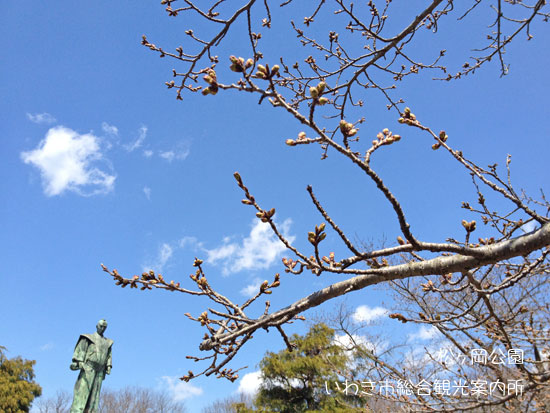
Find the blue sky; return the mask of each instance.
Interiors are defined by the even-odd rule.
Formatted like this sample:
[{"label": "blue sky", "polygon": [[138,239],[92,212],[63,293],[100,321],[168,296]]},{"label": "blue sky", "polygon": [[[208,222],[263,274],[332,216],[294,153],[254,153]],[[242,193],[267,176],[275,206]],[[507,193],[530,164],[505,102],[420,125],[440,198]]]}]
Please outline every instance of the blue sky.
[{"label": "blue sky", "polygon": [[[227,383],[210,377],[185,384],[175,380],[193,367],[184,356],[197,353],[203,331],[183,315],[188,312],[198,315],[206,306],[197,299],[160,291],[144,292],[119,289],[100,268],[100,262],[129,276],[151,267],[169,279],[186,282],[195,256],[205,259],[208,278],[221,292],[241,300],[259,283],[281,271],[282,248],[248,208],[240,203],[242,195],[231,174],[238,170],[262,207],[277,209],[276,219],[297,246],[307,249],[307,232],[322,221],[304,189],[309,183],[342,228],[364,242],[393,241],[398,234],[397,223],[373,185],[334,152],[321,162],[319,148],[287,147],[285,140],[301,131],[300,125],[285,114],[246,96],[228,92],[213,96],[187,95],[181,103],[164,85],[177,63],[161,59],[140,45],[142,33],[159,46],[174,47],[185,41],[186,19],[169,19],[158,2],[82,1],[75,7],[62,2],[7,3],[0,16],[0,33],[3,43],[0,92],[1,220],[0,248],[3,266],[0,294],[0,343],[14,355],[36,360],[37,379],[47,398],[62,389],[71,391],[77,375],[68,368],[78,334],[93,331],[98,318],[108,319],[107,336],[115,340],[112,374],[104,384],[114,389],[131,385],[164,388],[185,401],[193,413],[213,400],[236,392],[243,382]],[[400,94],[424,122],[446,130],[455,144],[481,164],[504,162],[507,153],[513,154],[512,172],[515,184],[533,194],[548,184],[549,79],[544,68],[550,66],[548,26],[535,23],[530,43],[521,38],[507,52],[512,72],[501,79],[495,63],[483,68],[474,76],[452,83],[431,81],[428,74],[403,83]],[[476,200],[468,178],[419,135],[398,124],[374,93],[366,99],[364,134],[374,135],[385,126],[405,136],[398,148],[380,153],[374,166],[401,199],[412,226],[420,238],[437,241],[462,234],[460,202]],[[448,45],[450,67],[457,67],[468,54],[467,46],[483,38],[476,28],[485,15],[481,12],[462,25],[425,35],[429,46]],[[270,297],[275,310],[338,278],[283,275],[280,289]],[[382,290],[375,289],[350,295],[347,304],[358,311],[357,319],[381,314],[392,304]],[[233,364],[250,366],[242,374],[253,373],[265,351],[283,348],[279,335],[260,333]],[[286,20],[279,20],[284,34],[266,33],[263,52],[274,60],[281,54],[292,57]],[[232,33],[218,55],[245,53],[242,33]],[[345,254],[341,244],[328,236],[325,248]],[[292,325],[289,332],[304,332],[306,325]],[[423,338],[421,329],[407,332]]]}]

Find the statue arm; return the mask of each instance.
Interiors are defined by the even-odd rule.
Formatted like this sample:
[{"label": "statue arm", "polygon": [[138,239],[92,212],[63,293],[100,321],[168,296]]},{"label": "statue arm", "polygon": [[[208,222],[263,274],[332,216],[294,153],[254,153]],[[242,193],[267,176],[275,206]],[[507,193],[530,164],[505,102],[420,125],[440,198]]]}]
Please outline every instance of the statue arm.
[{"label": "statue arm", "polygon": [[89,342],[87,339],[81,336],[78,341],[73,354],[71,367],[74,371],[80,369],[82,364],[85,360],[86,353],[88,348]]},{"label": "statue arm", "polygon": [[112,366],[112,352],[111,348],[113,347],[109,347],[107,359],[106,368],[106,373],[109,374],[110,374]]}]

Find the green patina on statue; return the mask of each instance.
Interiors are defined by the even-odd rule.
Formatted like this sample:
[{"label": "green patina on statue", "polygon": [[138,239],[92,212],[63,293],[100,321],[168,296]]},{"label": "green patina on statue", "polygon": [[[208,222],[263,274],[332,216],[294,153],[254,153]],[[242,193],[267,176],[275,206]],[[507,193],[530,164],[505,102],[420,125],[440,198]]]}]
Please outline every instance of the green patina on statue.
[{"label": "green patina on statue", "polygon": [[98,410],[101,386],[106,374],[110,374],[112,366],[111,348],[113,344],[113,340],[103,337],[104,332],[107,327],[107,322],[101,319],[96,326],[97,332],[92,334],[81,334],[76,345],[70,367],[71,370],[81,370],[74,388],[74,396],[71,408],[69,413],[96,413]]}]

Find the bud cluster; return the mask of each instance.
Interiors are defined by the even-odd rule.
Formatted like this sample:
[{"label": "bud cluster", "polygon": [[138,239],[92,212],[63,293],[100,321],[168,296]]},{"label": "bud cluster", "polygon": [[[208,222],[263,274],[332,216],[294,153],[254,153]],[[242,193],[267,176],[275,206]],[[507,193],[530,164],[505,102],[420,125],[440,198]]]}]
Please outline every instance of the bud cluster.
[{"label": "bud cluster", "polygon": [[314,100],[315,103],[319,105],[324,105],[328,103],[330,101],[325,97],[321,97],[326,87],[327,86],[325,81],[321,81],[318,85],[314,87],[310,87],[309,90],[310,95]]},{"label": "bud cluster", "polygon": [[232,55],[229,59],[231,60],[230,70],[234,72],[241,73],[245,71],[247,69],[253,66],[254,62],[254,60],[250,58],[245,61],[244,58],[240,57],[238,58]]},{"label": "bud cluster", "polygon": [[462,220],[462,225],[466,230],[469,233],[473,232],[476,228],[476,221],[474,220],[469,222],[465,220]]},{"label": "bud cluster", "polygon": [[308,240],[311,244],[315,246],[317,245],[326,238],[326,234],[324,231],[325,227],[325,223],[323,223],[318,226],[315,226],[315,228],[314,232],[308,232]]},{"label": "bud cluster", "polygon": [[397,134],[393,134],[388,128],[384,128],[382,131],[377,134],[377,140],[373,140],[372,143],[373,146],[376,147],[384,145],[389,145],[400,140],[401,136]]},{"label": "bud cluster", "polygon": [[285,267],[285,272],[290,273],[288,272],[292,272],[296,265],[297,265],[298,261],[292,259],[286,258],[282,258],[282,262]]},{"label": "bud cluster", "polygon": [[393,319],[397,319],[399,321],[403,323],[406,323],[408,320],[401,314],[397,313],[393,313],[389,315],[389,318]]},{"label": "bud cluster", "polygon": [[445,142],[447,141],[448,137],[448,136],[444,130],[441,130],[438,136],[439,140],[441,141],[436,143],[432,145],[432,149],[435,150],[439,149],[441,145],[441,142]]},{"label": "bud cluster", "polygon": [[358,130],[358,129],[354,128],[353,124],[346,121],[342,119],[339,124],[339,126],[340,130],[344,137],[351,137],[357,134]]},{"label": "bud cluster", "polygon": [[270,69],[268,65],[266,64],[265,66],[261,64],[257,66],[257,70],[254,76],[255,77],[261,79],[267,80],[272,78],[275,76],[280,76],[279,72],[280,68],[280,66],[279,65],[275,65]]},{"label": "bud cluster", "polygon": [[410,125],[414,125],[418,124],[416,117],[411,111],[409,107],[405,107],[404,111],[398,121],[400,123]]},{"label": "bud cluster", "polygon": [[450,283],[452,280],[452,273],[448,273],[443,275],[442,275],[440,279],[441,284],[445,285],[446,284]]},{"label": "bud cluster", "polygon": [[427,283],[423,284],[421,284],[421,286],[424,292],[432,291],[436,291],[435,285],[434,285],[433,281],[429,280]]},{"label": "bud cluster", "polygon": [[331,267],[341,267],[341,265],[340,263],[335,261],[335,256],[334,252],[330,252],[329,256],[324,256],[321,258],[322,260],[323,261]]},{"label": "bud cluster", "polygon": [[289,146],[295,146],[299,143],[297,142],[304,141],[306,138],[306,133],[302,131],[298,135],[297,140],[289,139],[288,139],[284,142]]},{"label": "bud cluster", "polygon": [[272,218],[275,213],[276,212],[274,208],[273,208],[268,211],[263,210],[256,213],[256,215],[261,221],[262,222],[266,223]]},{"label": "bud cluster", "polygon": [[216,73],[213,69],[209,69],[206,74],[203,78],[209,85],[209,86],[203,89],[201,93],[206,96],[206,95],[210,94],[215,95],[217,94],[219,89],[217,81],[217,77]]},{"label": "bud cluster", "polygon": [[489,238],[478,238],[479,243],[482,245],[490,245],[494,243],[495,243],[495,238],[493,237]]},{"label": "bud cluster", "polygon": [[274,281],[270,284],[267,280],[264,280],[262,284],[260,286],[260,293],[263,294],[270,294],[273,292],[267,288],[275,288],[279,286],[280,286],[280,276],[277,272],[274,277]]}]

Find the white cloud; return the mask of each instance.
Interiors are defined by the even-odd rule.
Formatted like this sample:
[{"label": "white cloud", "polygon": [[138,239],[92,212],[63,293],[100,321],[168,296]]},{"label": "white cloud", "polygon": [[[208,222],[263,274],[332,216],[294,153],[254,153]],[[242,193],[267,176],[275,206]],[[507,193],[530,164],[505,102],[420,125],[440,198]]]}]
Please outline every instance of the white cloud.
[{"label": "white cloud", "polygon": [[[221,246],[211,250],[206,250],[208,257],[208,262],[215,265],[220,261],[223,267],[222,272],[226,275],[244,270],[266,269],[274,263],[286,249],[283,243],[276,237],[268,223],[263,223],[259,220],[254,219],[249,236],[244,238],[241,244],[235,243],[231,243],[229,238],[225,238]],[[279,228],[288,241],[292,243],[296,237],[288,235],[292,221],[287,218]]]},{"label": "white cloud", "polygon": [[108,124],[109,123],[103,122],[102,125],[102,130],[107,134],[113,136],[118,136],[118,129],[116,126]]},{"label": "white cloud", "polygon": [[150,158],[153,154],[153,151],[151,150],[145,150],[144,149],[143,154],[146,158]]},{"label": "white cloud", "polygon": [[264,282],[262,280],[258,278],[254,278],[254,279],[251,284],[242,289],[241,289],[240,293],[244,296],[249,297],[251,297],[258,293],[262,282]]},{"label": "white cloud", "polygon": [[150,200],[151,196],[151,188],[147,186],[146,185],[143,189],[143,191],[147,199]]},{"label": "white cloud", "polygon": [[185,160],[189,154],[191,152],[187,149],[183,149],[185,150],[176,151],[172,150],[168,151],[163,151],[159,153],[159,156],[169,162],[171,162],[174,160]]},{"label": "white cloud", "polygon": [[369,323],[388,314],[389,310],[382,307],[376,307],[372,308],[365,305],[360,305],[362,306],[357,307],[356,311],[353,313],[352,317],[355,322],[364,322]]},{"label": "white cloud", "polygon": [[158,273],[163,271],[166,264],[173,254],[173,248],[167,243],[163,243],[160,247],[156,259],[153,263],[147,264],[143,266],[143,271],[153,270]]},{"label": "white cloud", "polygon": [[147,135],[148,128],[144,126],[143,126],[139,129],[138,134],[138,136],[134,142],[124,145],[123,146],[128,152],[132,152],[142,146],[142,144],[145,139]]},{"label": "white cloud", "polygon": [[201,248],[202,246],[202,242],[199,242],[196,237],[190,236],[186,236],[179,240],[178,244],[180,248],[185,248],[189,246],[191,246],[194,251],[197,247]]},{"label": "white cloud", "polygon": [[56,122],[56,120],[51,114],[47,113],[40,113],[34,114],[26,113],[27,118],[32,122],[39,124],[52,124]]},{"label": "white cloud", "polygon": [[261,375],[261,371],[257,371],[248,373],[243,376],[239,383],[239,386],[237,392],[246,394],[252,396],[256,394],[262,382]]},{"label": "white cloud", "polygon": [[408,337],[409,340],[429,340],[435,338],[439,335],[439,331],[433,326],[421,326],[417,332],[409,334]]},{"label": "white cloud", "polygon": [[168,391],[171,397],[174,402],[179,402],[189,398],[203,394],[203,389],[199,387],[193,385],[187,382],[183,381],[176,377],[164,376],[161,378],[164,383],[163,387],[167,388]]},{"label": "white cloud", "polygon": [[182,141],[177,144],[175,148],[169,150],[161,151],[159,152],[159,156],[169,162],[176,160],[185,160],[188,156],[190,152],[189,143]]},{"label": "white cloud", "polygon": [[57,126],[48,130],[45,138],[39,144],[37,148],[31,151],[21,153],[21,158],[24,163],[31,164],[37,167],[41,173],[44,192],[47,196],[56,196],[67,190],[86,196],[110,192],[114,186],[115,176],[105,172],[92,165],[103,158],[101,151],[99,138],[91,134],[81,135],[71,129],[61,126]]},{"label": "white cloud", "polygon": [[53,342],[49,342],[45,344],[41,346],[40,345],[40,350],[43,351],[48,351],[54,348],[54,344]]},{"label": "white cloud", "polygon": [[374,351],[375,345],[366,338],[365,336],[361,335],[352,334],[352,338],[347,334],[342,334],[340,335],[335,335],[334,340],[333,338],[333,343],[338,345],[342,347],[347,350],[351,349],[356,345],[361,345],[366,347],[369,351]]},{"label": "white cloud", "polygon": [[524,233],[528,233],[532,231],[536,228],[536,223],[535,221],[531,221],[521,226],[521,228]]},{"label": "white cloud", "polygon": [[159,156],[165,159],[169,162],[172,162],[175,157],[175,155],[174,151],[164,151],[166,152],[161,152]]}]

